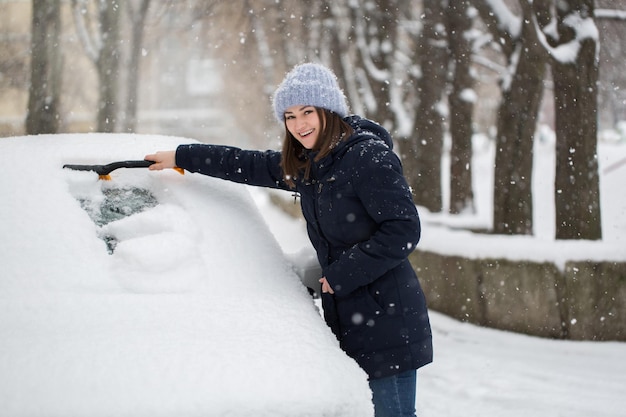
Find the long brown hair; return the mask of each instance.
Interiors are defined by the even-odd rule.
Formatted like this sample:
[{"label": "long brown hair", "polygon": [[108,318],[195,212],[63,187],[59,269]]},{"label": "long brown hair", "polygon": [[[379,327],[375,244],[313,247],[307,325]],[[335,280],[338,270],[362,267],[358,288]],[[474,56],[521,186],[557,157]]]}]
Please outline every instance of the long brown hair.
[{"label": "long brown hair", "polygon": [[[348,138],[353,132],[353,128],[338,115],[326,109],[315,107],[317,113],[322,127],[320,134],[312,150],[317,151],[314,161],[317,161],[330,154],[333,148],[340,142]],[[305,155],[306,148],[293,136],[285,126],[285,135],[282,149],[281,164],[285,182],[291,188],[295,188],[295,180],[301,176],[304,180],[309,178],[311,162]]]}]

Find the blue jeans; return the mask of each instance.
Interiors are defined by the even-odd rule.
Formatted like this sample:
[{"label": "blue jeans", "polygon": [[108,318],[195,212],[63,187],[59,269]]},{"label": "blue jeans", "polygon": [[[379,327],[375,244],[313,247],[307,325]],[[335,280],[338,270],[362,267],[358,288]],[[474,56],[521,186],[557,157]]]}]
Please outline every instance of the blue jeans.
[{"label": "blue jeans", "polygon": [[375,417],[415,417],[416,410],[415,406],[416,396],[416,387],[417,379],[416,370],[411,370],[389,377],[370,380],[369,383],[373,396],[373,401],[375,409]]}]

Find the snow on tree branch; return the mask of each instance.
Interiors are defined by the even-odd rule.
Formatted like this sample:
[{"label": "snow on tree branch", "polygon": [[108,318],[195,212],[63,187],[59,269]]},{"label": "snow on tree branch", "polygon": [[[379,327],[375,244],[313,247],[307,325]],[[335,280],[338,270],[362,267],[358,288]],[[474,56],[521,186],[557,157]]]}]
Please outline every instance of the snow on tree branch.
[{"label": "snow on tree branch", "polygon": [[472,54],[472,62],[485,68],[497,74],[501,77],[504,76],[505,72],[508,71],[506,67],[483,55],[476,53]]},{"label": "snow on tree branch", "polygon": [[[552,58],[563,64],[575,63],[578,57],[582,42],[589,39],[593,40],[596,46],[596,57],[599,53],[599,31],[592,17],[582,17],[579,12],[574,12],[566,17],[563,21],[565,25],[573,30],[574,36],[572,40],[558,45],[554,47],[549,44],[543,31],[537,30],[540,42]],[[537,28],[539,26],[534,16],[533,21]]]},{"label": "snow on tree branch", "polygon": [[489,6],[500,30],[504,31],[514,38],[518,38],[521,35],[522,19],[514,14],[505,3],[503,0],[486,0],[487,5]]},{"label": "snow on tree branch", "polygon": [[595,9],[594,14],[597,19],[616,20],[626,20],[626,10],[606,9]]}]

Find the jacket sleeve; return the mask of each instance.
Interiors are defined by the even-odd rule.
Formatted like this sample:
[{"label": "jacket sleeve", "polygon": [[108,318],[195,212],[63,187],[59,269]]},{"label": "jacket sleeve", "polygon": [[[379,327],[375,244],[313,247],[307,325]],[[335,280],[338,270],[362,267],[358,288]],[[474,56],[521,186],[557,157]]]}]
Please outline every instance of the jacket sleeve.
[{"label": "jacket sleeve", "polygon": [[359,287],[364,286],[383,276],[387,272],[403,262],[415,248],[420,238],[421,228],[419,216],[408,185],[403,175],[400,159],[388,148],[378,141],[378,145],[364,147],[356,152],[351,152],[354,161],[348,161],[354,167],[353,182],[355,190],[370,217],[375,221],[377,228],[367,240],[357,243],[341,255],[339,259],[327,266],[323,272],[338,297],[346,296]]},{"label": "jacket sleeve", "polygon": [[288,189],[283,179],[282,170],[280,166],[281,158],[281,153],[276,151],[266,151],[244,150],[234,147],[220,145],[200,144],[179,145],[176,151],[176,165],[185,170],[231,181],[250,185],[282,189]]}]

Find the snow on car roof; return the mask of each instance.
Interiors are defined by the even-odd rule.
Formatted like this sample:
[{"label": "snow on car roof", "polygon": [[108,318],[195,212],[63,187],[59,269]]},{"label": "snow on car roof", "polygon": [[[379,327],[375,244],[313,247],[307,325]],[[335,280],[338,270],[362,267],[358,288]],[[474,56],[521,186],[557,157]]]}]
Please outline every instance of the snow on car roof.
[{"label": "snow on car roof", "polygon": [[[108,134],[67,135],[0,138],[0,267],[0,407],[6,415],[161,415],[354,416],[373,415],[366,375],[341,350],[263,220],[244,186],[189,173],[183,176],[172,170],[153,173],[145,169],[121,169],[111,173],[112,181],[100,181],[95,173],[64,170],[63,164],[103,164],[117,160],[138,159],[157,150],[170,149],[191,139],[144,135]],[[109,195],[116,195],[120,217],[97,222]]]}]

